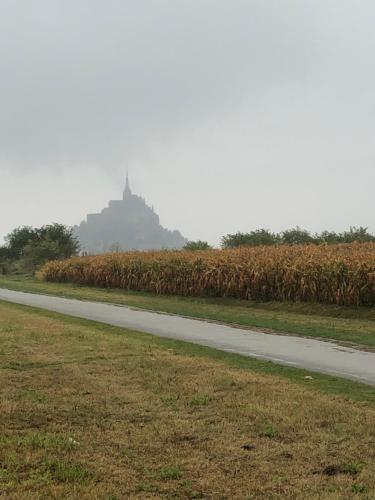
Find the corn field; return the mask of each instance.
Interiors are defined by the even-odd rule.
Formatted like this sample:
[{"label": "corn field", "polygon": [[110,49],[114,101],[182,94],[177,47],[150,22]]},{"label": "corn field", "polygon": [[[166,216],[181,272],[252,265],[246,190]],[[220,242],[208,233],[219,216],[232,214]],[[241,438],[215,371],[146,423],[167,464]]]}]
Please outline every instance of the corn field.
[{"label": "corn field", "polygon": [[40,275],[45,281],[66,282],[103,287],[119,288],[127,290],[188,296],[225,297],[258,301],[303,301],[345,305],[356,305],[375,306],[375,243],[363,244],[355,243],[328,246],[324,245],[248,247],[229,250],[186,251],[159,251],[116,253],[93,256],[75,257],[65,260],[48,262],[42,269]]}]

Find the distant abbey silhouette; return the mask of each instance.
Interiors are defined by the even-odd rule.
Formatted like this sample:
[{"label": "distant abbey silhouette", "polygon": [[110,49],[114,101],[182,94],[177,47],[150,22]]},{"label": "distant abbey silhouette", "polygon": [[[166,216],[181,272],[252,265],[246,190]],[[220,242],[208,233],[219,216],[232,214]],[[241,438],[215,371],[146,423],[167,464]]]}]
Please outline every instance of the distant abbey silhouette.
[{"label": "distant abbey silhouette", "polygon": [[143,198],[131,192],[128,174],[127,174],[122,200],[111,200],[108,206],[99,213],[87,215],[87,220],[72,229],[79,242],[82,252],[94,254],[112,251],[163,249],[181,249],[187,241],[178,230],[171,231],[162,227],[159,221],[159,217],[152,208],[148,206]]}]

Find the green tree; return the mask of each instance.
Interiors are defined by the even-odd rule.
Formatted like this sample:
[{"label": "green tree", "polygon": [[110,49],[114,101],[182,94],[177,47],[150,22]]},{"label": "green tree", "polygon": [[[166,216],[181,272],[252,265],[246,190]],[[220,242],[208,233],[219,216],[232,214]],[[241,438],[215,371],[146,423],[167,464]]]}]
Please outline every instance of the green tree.
[{"label": "green tree", "polygon": [[196,240],[198,241],[188,241],[183,248],[183,250],[195,251],[198,250],[207,250],[212,249],[212,246],[209,245],[208,242],[200,240]]},{"label": "green tree", "polygon": [[[78,241],[73,236],[71,228],[61,224],[54,223],[52,224],[46,225],[36,230],[39,238],[39,242],[50,242],[56,245],[53,251],[54,245],[50,245],[51,251],[51,255],[57,255],[50,258],[68,258],[78,253],[79,249]],[[45,244],[44,248],[46,248]]]},{"label": "green tree", "polygon": [[371,242],[375,242],[375,236],[368,232],[368,228],[362,227],[350,227],[350,229],[341,233],[332,232],[328,231],[324,231],[320,234],[317,234],[316,237],[319,243],[337,244],[338,243],[351,243],[355,242],[362,243]]},{"label": "green tree", "polygon": [[359,242],[357,243],[375,242],[375,236],[368,232],[368,228],[362,227],[350,227],[350,230],[340,234],[342,242],[346,243]]},{"label": "green tree", "polygon": [[38,230],[33,228],[29,226],[23,226],[15,229],[9,234],[5,238],[6,243],[9,254],[11,258],[16,259],[22,257],[24,248],[28,245],[35,243],[38,239]]},{"label": "green tree", "polygon": [[316,243],[315,238],[308,231],[297,226],[296,228],[290,229],[285,231],[281,233],[281,240],[283,244],[289,244],[293,245],[300,244],[307,244]]},{"label": "green tree", "polygon": [[12,262],[15,270],[23,270],[29,272],[33,272],[38,267],[49,260],[60,259],[67,258],[78,253],[79,247],[77,240],[73,236],[72,229],[60,224],[55,223],[36,228],[32,228],[28,226],[17,228],[10,233],[6,238],[6,245],[0,253],[2,260],[4,270],[4,263]]},{"label": "green tree", "polygon": [[342,242],[342,238],[340,234],[332,231],[327,231],[327,230],[315,235],[315,240],[320,244],[336,244]]},{"label": "green tree", "polygon": [[247,233],[243,233],[239,232],[235,234],[229,234],[225,236],[221,239],[221,246],[224,248],[235,248],[243,246],[275,245],[275,244],[279,243],[279,236],[273,233],[266,229],[258,229]]}]

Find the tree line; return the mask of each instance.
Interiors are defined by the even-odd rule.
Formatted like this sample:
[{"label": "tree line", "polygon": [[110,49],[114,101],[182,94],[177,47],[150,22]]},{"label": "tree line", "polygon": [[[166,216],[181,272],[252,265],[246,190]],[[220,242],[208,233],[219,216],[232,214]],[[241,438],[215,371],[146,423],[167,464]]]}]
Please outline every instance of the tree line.
[{"label": "tree line", "polygon": [[[352,243],[357,242],[362,243],[375,242],[375,235],[371,234],[366,227],[350,227],[350,229],[343,232],[325,231],[318,233],[312,233],[297,226],[296,228],[289,229],[279,233],[272,232],[267,229],[258,229],[248,232],[239,232],[223,236],[221,240],[221,246],[223,249],[236,248],[243,246],[277,245],[326,244]],[[197,240],[199,241],[190,241],[185,245],[184,249],[189,250],[203,250],[213,248],[205,241]]]},{"label": "tree line", "polygon": [[[68,258],[79,253],[79,243],[73,235],[71,228],[61,224],[53,223],[36,228],[25,226],[17,228],[5,237],[5,245],[0,247],[0,274],[15,273],[33,273],[47,261]],[[221,248],[227,249],[245,246],[276,245],[326,244],[349,243],[357,242],[362,243],[375,242],[375,236],[364,227],[352,227],[348,230],[340,233],[329,231],[324,231],[320,233],[311,233],[307,230],[296,227],[276,234],[266,229],[258,229],[248,232],[239,232],[223,236],[221,240]],[[184,250],[208,250],[213,247],[206,241],[190,241],[184,246]]]}]

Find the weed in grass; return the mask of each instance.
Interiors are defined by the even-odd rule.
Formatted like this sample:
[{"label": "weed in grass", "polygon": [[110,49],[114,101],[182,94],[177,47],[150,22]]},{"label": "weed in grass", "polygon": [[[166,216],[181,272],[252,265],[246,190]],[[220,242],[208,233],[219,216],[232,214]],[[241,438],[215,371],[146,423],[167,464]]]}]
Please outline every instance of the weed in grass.
[{"label": "weed in grass", "polygon": [[335,493],[338,489],[338,487],[334,484],[332,484],[328,486],[328,492],[333,493]]},{"label": "weed in grass", "polygon": [[16,328],[12,325],[4,325],[0,327],[0,332],[3,333],[14,333],[16,332]]},{"label": "weed in grass", "polygon": [[363,494],[367,493],[367,488],[363,485],[355,483],[353,483],[351,488],[353,493],[358,494]]},{"label": "weed in grass", "polygon": [[193,485],[192,481],[190,480],[182,480],[181,482],[180,480],[179,486],[183,488],[190,489],[190,491]]},{"label": "weed in grass", "polygon": [[25,461],[23,457],[19,457],[17,453],[14,451],[10,451],[12,452],[7,453],[4,459],[4,466],[5,464],[7,470],[10,471],[15,471],[23,467]]},{"label": "weed in grass", "polygon": [[202,492],[193,490],[193,491],[190,492],[189,497],[191,499],[199,499],[204,498],[204,494]]},{"label": "weed in grass", "polygon": [[36,403],[42,404],[47,402],[47,397],[39,392],[39,391],[32,389],[27,389],[20,393],[21,398],[31,402]]},{"label": "weed in grass", "polygon": [[215,390],[219,391],[239,389],[242,387],[239,387],[233,379],[232,377],[219,376],[214,379],[214,382]]},{"label": "weed in grass", "polygon": [[191,406],[204,406],[208,405],[211,400],[211,397],[208,395],[205,394],[201,395],[197,395],[190,399],[189,404]]},{"label": "weed in grass", "polygon": [[75,448],[78,444],[73,438],[54,434],[44,433],[34,433],[20,438],[18,442],[19,446],[29,447],[35,449],[54,450],[65,451],[69,451]]},{"label": "weed in grass", "polygon": [[0,480],[6,479],[8,476],[8,471],[4,468],[0,468]]},{"label": "weed in grass", "polygon": [[151,492],[153,491],[153,487],[150,483],[142,481],[143,482],[138,483],[135,488],[137,492]]},{"label": "weed in grass", "polygon": [[159,469],[158,473],[158,477],[163,480],[175,480],[180,479],[183,475],[183,474],[182,470],[178,467],[171,467],[167,468]]},{"label": "weed in grass", "polygon": [[360,473],[363,467],[362,464],[351,462],[349,463],[343,464],[340,468],[340,472],[344,474],[348,474],[354,476],[355,476]]},{"label": "weed in grass", "polygon": [[50,365],[50,363],[34,362],[25,362],[13,361],[6,365],[5,368],[17,371],[24,371],[33,369],[37,369],[44,368]]},{"label": "weed in grass", "polygon": [[190,480],[181,480],[179,484],[179,490],[190,499],[198,499],[203,498],[203,493],[194,489],[193,488],[193,482]]},{"label": "weed in grass", "polygon": [[70,461],[66,461],[61,459],[45,459],[44,462],[46,469],[53,477],[57,481],[63,483],[67,482],[68,483],[87,484],[92,477],[92,473],[83,465],[79,463],[75,463]]},{"label": "weed in grass", "polygon": [[133,458],[135,454],[134,450],[130,448],[126,447],[125,447],[120,450],[121,455],[128,458]]},{"label": "weed in grass", "polygon": [[271,439],[272,439],[278,436],[278,432],[272,425],[268,425],[262,433],[261,436]]},{"label": "weed in grass", "polygon": [[168,407],[175,410],[177,409],[177,403],[179,399],[179,396],[162,396],[161,399],[162,402]]}]

